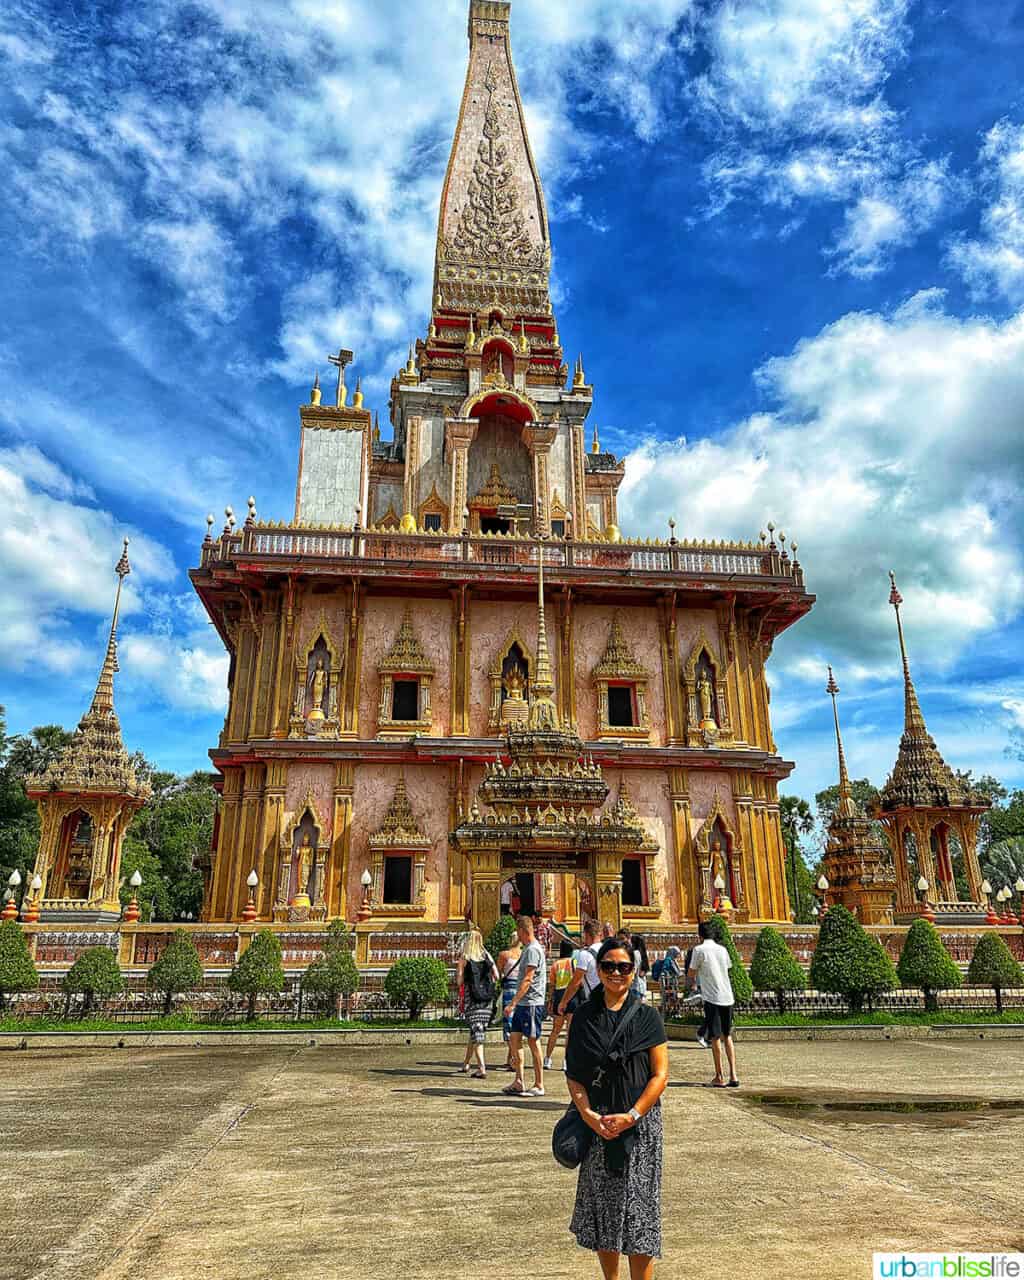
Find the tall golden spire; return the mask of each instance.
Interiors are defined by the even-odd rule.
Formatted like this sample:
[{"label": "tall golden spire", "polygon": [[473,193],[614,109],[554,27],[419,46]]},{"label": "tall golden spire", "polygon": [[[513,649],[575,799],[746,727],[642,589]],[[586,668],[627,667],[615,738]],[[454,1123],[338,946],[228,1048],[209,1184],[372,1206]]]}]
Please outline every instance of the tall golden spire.
[{"label": "tall golden spire", "polygon": [[558,730],[559,726],[558,712],[553,699],[555,687],[552,667],[547,642],[544,591],[544,541],[538,540],[539,575],[538,580],[538,639],[536,669],[531,691],[530,728]]},{"label": "tall golden spire", "polygon": [[114,711],[114,700],[113,677],[119,669],[117,659],[117,640],[116,636],[123,582],[131,571],[127,550],[130,540],[126,537],[123,542],[122,554],[115,568],[118,578],[114,607],[106,653],[102,666],[89,713],[111,715]]},{"label": "tall golden spire", "polygon": [[911,676],[900,611],[903,599],[897,587],[894,572],[890,571],[891,590],[889,601],[895,611],[903,666],[905,690],[905,732],[917,736],[928,736],[926,727]]},{"label": "tall golden spire", "polygon": [[839,767],[839,801],[836,812],[842,816],[853,816],[856,811],[851,788],[840,729],[837,705],[837,696],[840,691],[835,680],[831,664],[828,668],[829,676],[827,691],[832,698]]}]

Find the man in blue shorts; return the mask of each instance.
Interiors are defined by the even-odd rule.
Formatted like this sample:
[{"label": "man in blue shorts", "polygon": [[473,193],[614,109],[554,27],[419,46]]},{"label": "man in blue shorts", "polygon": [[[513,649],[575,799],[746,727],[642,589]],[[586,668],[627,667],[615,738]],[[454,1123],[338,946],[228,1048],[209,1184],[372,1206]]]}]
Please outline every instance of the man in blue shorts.
[{"label": "man in blue shorts", "polygon": [[[536,939],[532,920],[527,916],[520,916],[517,921],[517,935],[522,946],[522,952],[518,967],[518,988],[504,1010],[504,1016],[511,1020],[510,1053],[516,1065],[515,1079],[502,1092],[512,1095],[537,1097],[544,1096],[543,1075],[543,1062],[540,1043],[546,998],[547,974],[546,956],[543,948]],[[534,1085],[527,1090],[524,1085],[524,1067],[522,1041],[525,1036],[533,1059]]]}]

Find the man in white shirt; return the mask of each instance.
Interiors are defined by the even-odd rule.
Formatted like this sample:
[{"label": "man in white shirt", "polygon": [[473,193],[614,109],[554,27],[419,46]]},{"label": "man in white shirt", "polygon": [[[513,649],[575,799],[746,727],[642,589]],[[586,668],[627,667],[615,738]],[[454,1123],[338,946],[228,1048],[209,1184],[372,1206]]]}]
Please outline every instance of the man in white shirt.
[{"label": "man in white shirt", "polygon": [[583,945],[576,955],[573,974],[559,1004],[557,1011],[559,1015],[571,1014],[590,994],[599,983],[600,979],[597,968],[596,953],[601,945],[598,939],[598,927],[595,921],[589,920],[583,924]]},{"label": "man in white shirt", "polygon": [[[735,1002],[730,975],[732,960],[728,950],[716,940],[714,925],[702,921],[697,929],[701,942],[693,951],[690,962],[689,977],[696,981],[705,1006],[705,1018],[714,1058],[716,1075],[711,1084],[715,1087],[739,1087],[732,1030],[733,1007]],[[730,1071],[728,1083],[724,1078],[722,1068],[722,1055],[723,1043]]]},{"label": "man in white shirt", "polygon": [[517,889],[517,886],[514,878],[510,877],[501,885],[500,892],[500,914],[507,915],[512,913],[512,899]]}]

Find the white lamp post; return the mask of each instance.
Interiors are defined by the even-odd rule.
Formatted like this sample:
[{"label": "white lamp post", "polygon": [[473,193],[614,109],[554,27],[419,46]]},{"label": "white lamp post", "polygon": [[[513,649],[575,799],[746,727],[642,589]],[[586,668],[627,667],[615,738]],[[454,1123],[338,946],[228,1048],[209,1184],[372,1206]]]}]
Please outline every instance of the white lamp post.
[{"label": "white lamp post", "polygon": [[242,914],[242,922],[251,924],[257,917],[257,911],[255,899],[256,891],[259,884],[259,878],[256,870],[252,869],[247,877],[246,882],[248,889],[248,899]]}]

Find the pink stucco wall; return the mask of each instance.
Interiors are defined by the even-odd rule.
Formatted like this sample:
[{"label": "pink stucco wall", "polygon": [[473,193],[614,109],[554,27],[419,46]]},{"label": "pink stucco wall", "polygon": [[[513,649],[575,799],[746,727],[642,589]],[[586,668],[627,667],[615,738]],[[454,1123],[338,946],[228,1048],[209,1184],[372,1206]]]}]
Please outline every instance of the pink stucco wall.
[{"label": "pink stucco wall", "polygon": [[[411,807],[421,829],[432,840],[426,863],[426,919],[436,920],[447,916],[448,881],[449,771],[447,767],[426,765],[405,767],[406,787]],[[392,800],[401,770],[394,767],[366,764],[357,767],[354,786],[352,832],[347,886],[348,902],[358,903],[361,896],[360,878],[363,871],[371,866],[372,857],[368,844],[370,835],[377,831]]]},{"label": "pink stucco wall", "polygon": [[[631,799],[647,830],[658,843],[659,849],[654,865],[663,912],[662,918],[666,920],[677,917],[679,906],[676,878],[672,823],[672,807],[668,777],[662,770],[625,770],[621,776],[625,782]],[[618,796],[619,778],[607,777],[612,786],[611,802]]]},{"label": "pink stucco wall", "polygon": [[[470,637],[471,650],[470,673],[471,702],[470,707],[470,731],[473,736],[487,736],[490,701],[489,671],[499,651],[503,649],[509,633],[515,625],[535,658],[537,639],[537,608],[534,602],[517,604],[474,601],[471,606],[470,621],[471,630]],[[549,645],[554,643],[554,630],[549,624],[548,633]]]},{"label": "pink stucco wall", "polygon": [[[367,600],[364,626],[360,699],[360,735],[372,738],[377,732],[380,680],[376,668],[392,646],[400,627],[406,601],[402,599],[372,597]],[[432,720],[431,736],[446,736],[449,730],[450,710],[451,604],[445,600],[418,599],[412,602],[413,622],[421,647],[435,669],[431,686]]]},{"label": "pink stucco wall", "polygon": [[[612,609],[599,606],[578,606],[574,612],[575,669],[578,725],[584,739],[593,739],[597,732],[597,695],[592,676],[593,669],[601,660],[608,644],[612,619]],[[650,744],[658,747],[666,742],[665,714],[658,613],[656,609],[631,608],[620,613],[623,630],[636,658],[648,672],[647,701],[651,729]]]},{"label": "pink stucco wall", "polygon": [[333,835],[335,765],[331,764],[295,763],[288,768],[284,817],[286,825],[297,817],[301,817],[301,811],[304,807],[308,790],[312,792],[317,811],[322,821],[321,841],[331,842]]}]

